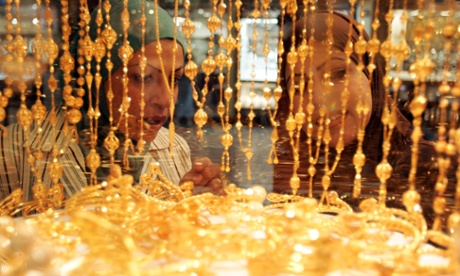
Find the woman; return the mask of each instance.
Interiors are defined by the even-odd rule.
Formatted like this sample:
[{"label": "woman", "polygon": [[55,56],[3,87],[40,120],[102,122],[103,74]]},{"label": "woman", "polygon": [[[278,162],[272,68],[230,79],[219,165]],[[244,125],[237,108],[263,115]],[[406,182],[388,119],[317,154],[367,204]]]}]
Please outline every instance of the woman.
[{"label": "woman", "polygon": [[[375,175],[375,168],[383,158],[382,144],[384,137],[384,128],[381,118],[384,107],[391,99],[386,100],[387,96],[383,83],[383,68],[378,55],[375,59],[376,67],[371,76],[367,68],[370,62],[369,52],[362,56],[363,71],[358,69],[359,57],[355,51],[351,55],[352,62],[347,67],[345,47],[349,37],[349,28],[352,23],[351,40],[355,45],[360,36],[357,22],[345,15],[334,12],[331,31],[333,39],[330,57],[328,47],[326,47],[328,12],[318,12],[308,15],[306,37],[307,41],[311,40],[312,24],[314,28],[313,58],[306,58],[304,63],[299,59],[293,70],[286,61],[291,47],[292,28],[286,34],[284,41],[284,54],[281,74],[284,80],[284,92],[279,104],[278,120],[284,125],[290,113],[289,87],[294,86],[296,90],[293,100],[294,114],[301,105],[306,115],[309,102],[307,87],[311,69],[314,83],[312,101],[315,108],[312,114],[312,147],[316,148],[320,118],[320,106],[324,106],[330,120],[329,129],[331,137],[329,144],[329,169],[334,161],[339,138],[342,134],[344,147],[339,165],[331,176],[331,190],[338,190],[345,200],[352,201],[353,181],[356,172],[352,160],[357,148],[357,134],[359,123],[366,127],[362,147],[366,160],[362,173],[362,197],[378,197],[379,181]],[[410,169],[411,151],[410,122],[395,108],[397,123],[390,138],[391,146],[388,161],[393,168],[392,176],[387,182],[388,206],[401,206],[401,195],[407,188],[407,181]],[[434,158],[435,152],[432,144],[422,140],[419,144],[420,152],[417,173],[417,189],[423,192],[425,201],[424,207],[431,208],[433,187],[436,180],[437,165]],[[292,149],[289,139],[283,139],[279,145],[280,163],[275,169],[275,192],[290,193],[289,180],[293,173],[292,164]],[[298,172],[302,185],[298,193],[308,194],[308,169],[310,165],[307,142],[308,121],[302,127],[300,135],[300,167]],[[324,142],[317,162],[314,189],[315,193],[322,193],[321,178],[324,173]],[[305,20],[301,19],[294,24],[296,49],[302,42]],[[344,131],[341,135],[342,117],[342,94],[346,84],[345,78],[349,81],[348,88],[349,94],[346,106]],[[359,100],[368,108],[368,112],[359,115],[356,109]],[[305,86],[302,103],[299,86],[304,73]],[[325,80],[324,73],[330,73],[330,78]],[[363,38],[368,41],[368,35],[363,32]],[[326,94],[324,85],[328,85]]]},{"label": "woman", "polygon": [[[120,147],[114,154],[115,160],[121,161],[125,153],[124,145],[125,135],[128,132],[134,148],[141,138],[140,133],[143,128],[145,146],[141,152],[135,153],[130,149],[128,153],[129,168],[124,172],[133,174],[137,182],[141,175],[147,172],[148,165],[153,162],[159,162],[162,173],[173,183],[178,185],[186,181],[193,181],[195,186],[194,193],[211,192],[218,194],[222,192],[222,183],[220,177],[220,166],[211,162],[210,158],[197,158],[192,164],[190,160],[190,150],[185,140],[176,133],[173,140],[173,155],[170,151],[169,131],[162,126],[169,120],[171,100],[175,103],[178,99],[178,81],[184,75],[185,39],[179,31],[175,31],[175,23],[165,10],[155,6],[154,1],[128,0],[129,24],[127,40],[134,52],[126,67],[127,89],[130,100],[127,124],[125,114],[121,110],[124,92],[124,65],[119,56],[119,51],[124,42],[122,15],[124,8],[123,1],[111,1],[110,20],[111,27],[118,35],[111,52],[113,67],[110,80],[106,66],[106,59],[102,59],[101,66],[102,83],[99,96],[101,114],[97,150],[101,153],[103,160],[102,168],[98,171],[99,179],[107,178],[107,170],[110,165],[108,152],[103,145],[105,139],[109,133],[111,128],[119,122],[116,135],[120,140]],[[142,27],[141,23],[142,5],[146,18],[144,40],[144,54],[146,61],[143,80],[141,75],[142,39]],[[97,38],[97,9],[92,12],[90,27],[90,35],[93,41]],[[86,156],[90,149],[88,132],[82,131],[84,135],[81,140],[81,146]],[[110,125],[109,89],[111,88],[114,96],[111,102],[113,123]],[[145,103],[144,114],[140,114],[140,104]],[[94,88],[92,94],[93,102],[97,95]],[[144,97],[143,102],[141,91],[144,86]],[[158,53],[158,48],[162,48],[161,57]],[[171,82],[172,78],[174,85],[171,91]],[[78,37],[73,41],[78,41]]]},{"label": "woman", "polygon": [[[136,180],[147,171],[148,164],[158,162],[164,175],[173,183],[178,185],[191,180],[194,184],[194,193],[212,192],[218,194],[223,192],[222,187],[220,167],[208,158],[198,158],[192,163],[190,159],[190,150],[184,139],[177,135],[174,136],[173,157],[170,153],[169,131],[162,127],[168,118],[171,99],[166,81],[163,77],[164,71],[169,81],[174,78],[173,102],[178,101],[178,91],[177,80],[181,78],[184,72],[184,50],[186,46],[183,36],[178,32],[174,41],[175,25],[171,17],[160,7],[156,8],[152,1],[128,0],[130,20],[127,39],[134,52],[128,64],[128,95],[131,99],[128,124],[130,137],[135,145],[140,138],[140,114],[139,109],[142,81],[145,87],[144,133],[145,149],[137,154],[129,153],[130,169],[124,172],[133,174]],[[87,183],[88,169],[85,169],[85,158],[92,147],[89,143],[88,118],[79,124],[80,145],[75,143],[65,130],[65,109],[56,103],[56,122],[51,124],[53,115],[50,111],[41,125],[33,124],[27,132],[18,124],[9,125],[5,135],[0,135],[0,202],[19,187],[24,191],[22,199],[25,202],[34,200],[34,186],[39,180],[49,189],[52,183],[49,170],[51,162],[56,162],[62,165],[62,175],[58,181],[63,186],[65,197],[68,198],[82,189]],[[96,148],[102,156],[103,162],[98,172],[98,181],[106,180],[110,168],[109,154],[102,144],[110,130],[109,117],[110,117],[107,94],[109,87],[113,90],[113,118],[116,123],[123,115],[119,110],[123,94],[123,69],[122,62],[117,53],[124,41],[121,14],[124,8],[123,1],[111,1],[110,22],[113,29],[117,32],[116,41],[112,49],[112,59],[113,65],[111,83],[109,81],[105,58],[100,64],[102,77],[99,104],[101,115],[99,122],[98,141]],[[144,80],[140,80],[141,35],[140,18],[143,2],[146,16],[145,55],[147,63]],[[96,40],[98,29],[96,22],[98,10],[94,10],[91,16],[90,29],[91,40]],[[121,124],[115,134],[120,140],[120,146],[124,143],[125,123],[121,119]],[[78,33],[72,42],[71,49],[77,61],[80,38]],[[121,148],[114,154],[117,161],[122,160],[125,149]],[[162,65],[156,49],[159,44],[163,50],[161,55]],[[29,151],[40,157],[35,160],[30,158]],[[93,61],[92,73],[95,77],[96,65]],[[158,12],[159,21],[157,26],[154,14]],[[93,102],[96,94],[95,90],[86,94],[92,93]],[[176,41],[177,51],[172,50]],[[100,25],[103,31],[106,22]],[[157,28],[160,32],[157,38]]]}]

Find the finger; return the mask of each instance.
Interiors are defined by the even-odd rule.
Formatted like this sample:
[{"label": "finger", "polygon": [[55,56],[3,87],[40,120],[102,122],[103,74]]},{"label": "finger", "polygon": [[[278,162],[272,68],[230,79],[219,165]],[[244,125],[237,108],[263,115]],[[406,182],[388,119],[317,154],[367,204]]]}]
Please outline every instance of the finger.
[{"label": "finger", "polygon": [[207,193],[212,193],[212,189],[206,186],[195,186],[193,189],[193,195],[197,195]]},{"label": "finger", "polygon": [[215,163],[212,163],[210,164],[200,172],[203,176],[203,178],[209,181],[214,178],[220,177],[221,173],[221,169],[220,165]]},{"label": "finger", "polygon": [[223,185],[222,186],[222,182],[220,178],[213,178],[206,186],[210,188],[214,194],[218,194],[219,190],[221,190]]},{"label": "finger", "polygon": [[219,190],[216,194],[216,195],[221,196],[225,196],[228,194],[226,192],[223,188]]},{"label": "finger", "polygon": [[192,166],[192,170],[194,170],[198,172],[200,172],[208,166],[212,164],[212,161],[207,157],[203,157],[195,159]]},{"label": "finger", "polygon": [[191,181],[193,182],[195,186],[203,186],[208,182],[204,181],[203,176],[199,173],[191,172],[189,172],[183,176],[180,182],[181,183],[183,183],[187,181]]}]

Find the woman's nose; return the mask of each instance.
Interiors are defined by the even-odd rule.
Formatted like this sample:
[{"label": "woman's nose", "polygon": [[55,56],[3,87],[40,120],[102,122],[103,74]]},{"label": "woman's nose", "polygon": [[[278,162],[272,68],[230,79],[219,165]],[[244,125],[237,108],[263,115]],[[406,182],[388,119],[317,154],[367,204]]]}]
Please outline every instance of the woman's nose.
[{"label": "woman's nose", "polygon": [[146,107],[161,109],[169,108],[171,96],[169,92],[168,86],[163,82],[159,83],[158,83],[151,88],[150,87],[149,91],[145,91],[145,95]]}]

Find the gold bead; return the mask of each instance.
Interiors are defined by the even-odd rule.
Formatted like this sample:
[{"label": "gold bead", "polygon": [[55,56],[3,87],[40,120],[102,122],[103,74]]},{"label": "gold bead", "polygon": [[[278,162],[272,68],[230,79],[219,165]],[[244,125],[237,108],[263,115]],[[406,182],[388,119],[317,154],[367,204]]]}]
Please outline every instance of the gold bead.
[{"label": "gold bead", "polygon": [[67,112],[66,117],[69,123],[74,124],[76,124],[81,121],[82,117],[82,114],[80,110],[78,109],[72,108]]},{"label": "gold bead", "polygon": [[220,69],[221,71],[222,69],[225,65],[227,61],[227,56],[222,52],[220,52],[215,58],[216,64]]},{"label": "gold bead", "polygon": [[5,120],[6,116],[6,112],[4,108],[2,107],[0,107],[0,121],[1,121]]},{"label": "gold bead", "polygon": [[454,234],[457,231],[459,231],[460,221],[460,213],[457,211],[455,211],[449,216],[447,224],[448,226],[448,230],[450,234]]},{"label": "gold bead", "polygon": [[182,25],[182,31],[186,38],[190,38],[195,31],[195,25],[193,21],[188,18],[187,18]]},{"label": "gold bead", "polygon": [[442,214],[443,214],[445,209],[446,204],[446,200],[445,197],[437,196],[436,196],[433,203],[433,209],[437,215]]},{"label": "gold bead", "polygon": [[379,179],[384,180],[388,180],[391,176],[393,167],[392,169],[392,166],[386,161],[381,163],[376,167],[376,174]]},{"label": "gold bead", "polygon": [[358,55],[362,55],[366,53],[367,49],[367,43],[361,36],[358,41],[355,43],[354,47],[355,51]]},{"label": "gold bead", "polygon": [[263,89],[263,95],[266,100],[269,101],[271,97],[271,89],[268,87],[266,85]]},{"label": "gold bead", "polygon": [[208,119],[208,115],[207,114],[202,108],[198,109],[194,116],[194,120],[198,127],[203,127],[206,123]]},{"label": "gold bead", "polygon": [[119,147],[119,139],[116,137],[114,132],[112,131],[110,131],[108,136],[104,139],[104,147],[108,150],[110,154],[113,154]]},{"label": "gold bead", "polygon": [[410,212],[412,212],[418,210],[420,206],[419,205],[421,196],[420,195],[416,190],[409,190],[405,192],[404,192],[403,196],[402,201],[406,209]]},{"label": "gold bead", "polygon": [[427,102],[428,102],[426,97],[422,95],[419,95],[415,97],[410,104],[410,110],[414,117],[418,117],[422,115],[426,108]]},{"label": "gold bead", "polygon": [[442,83],[439,88],[439,93],[440,91],[441,95],[446,95],[450,92],[451,88],[449,84],[445,83]]},{"label": "gold bead", "polygon": [[443,34],[445,38],[450,39],[455,35],[456,31],[456,29],[453,23],[452,22],[449,22],[444,26],[443,30]]},{"label": "gold bead", "polygon": [[378,39],[374,38],[368,42],[368,49],[369,53],[374,54],[378,53],[380,45],[380,41]]},{"label": "gold bead", "polygon": [[212,56],[210,54],[203,62],[201,67],[202,67],[203,72],[207,75],[209,75],[214,72],[214,71],[216,67],[216,63]]},{"label": "gold bead", "polygon": [[225,147],[224,148],[228,149],[233,143],[233,136],[231,134],[227,133],[223,135],[222,135],[220,139],[221,144]]},{"label": "gold bead", "polygon": [[280,97],[281,98],[283,90],[282,90],[281,86],[278,85],[274,90],[274,97],[276,101],[279,101]]},{"label": "gold bead", "polygon": [[227,102],[228,102],[232,99],[233,95],[233,89],[231,87],[227,87],[224,92],[224,96]]},{"label": "gold bead", "polygon": [[187,77],[191,80],[195,80],[194,79],[198,73],[198,68],[196,64],[191,60],[189,61],[188,61],[185,67],[185,71],[184,72]]},{"label": "gold bead", "polygon": [[286,120],[286,128],[289,132],[293,132],[296,128],[296,123],[295,119],[291,116]]},{"label": "gold bead", "polygon": [[46,115],[47,111],[46,107],[42,104],[41,100],[37,100],[35,104],[31,108],[33,116],[34,116],[34,120],[38,122],[38,124],[41,124],[43,121]]},{"label": "gold bead", "polygon": [[298,190],[300,186],[300,178],[297,176],[292,176],[290,179],[290,187],[294,190]]},{"label": "gold bead", "polygon": [[20,125],[25,129],[27,130],[29,128],[33,121],[33,116],[31,111],[27,109],[26,105],[25,104],[21,104],[21,106],[16,115],[19,126]]},{"label": "gold bead", "polygon": [[356,166],[360,166],[360,167],[364,166],[365,162],[365,158],[366,158],[364,154],[361,152],[359,153],[355,153],[354,157],[353,158],[353,164]]},{"label": "gold bead", "polygon": [[89,154],[87,155],[86,160],[87,167],[90,168],[91,172],[96,172],[97,168],[99,168],[101,160],[100,157],[99,153],[94,149],[91,149]]},{"label": "gold bead", "polygon": [[61,177],[63,173],[63,169],[61,164],[59,162],[55,161],[53,161],[49,166],[49,173],[50,177],[54,184],[58,183],[60,178]]},{"label": "gold bead", "polygon": [[220,19],[214,14],[208,19],[207,24],[207,26],[211,33],[215,33],[216,30],[220,27],[221,23]]},{"label": "gold bead", "polygon": [[316,173],[316,167],[315,169],[314,165],[310,165],[308,169],[308,172],[309,176],[313,177]]}]

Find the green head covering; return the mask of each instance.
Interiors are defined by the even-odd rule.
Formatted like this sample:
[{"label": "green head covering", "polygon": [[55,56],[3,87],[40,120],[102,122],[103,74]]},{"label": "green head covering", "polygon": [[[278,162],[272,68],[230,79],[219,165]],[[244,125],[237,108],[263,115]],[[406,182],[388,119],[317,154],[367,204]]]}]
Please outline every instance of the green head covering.
[{"label": "green head covering", "polygon": [[[165,10],[160,7],[155,7],[155,3],[151,0],[128,0],[129,27],[127,39],[134,52],[138,51],[142,45],[142,26],[141,22],[142,8],[144,4],[144,11],[146,18],[145,27],[144,44],[147,45],[158,38],[163,39],[167,38],[174,39],[176,26],[172,18]],[[119,57],[118,52],[124,41],[123,30],[122,14],[124,10],[124,5],[122,0],[110,0],[112,6],[110,12],[110,23],[112,28],[118,35],[117,39],[113,46],[111,51],[112,57],[112,61],[114,65],[113,72],[118,69],[118,67],[122,65],[122,61]],[[97,38],[97,26],[96,21],[98,12],[96,8],[91,14],[90,31],[90,36],[93,41]],[[185,55],[186,42],[182,33],[178,29],[176,32],[176,40],[181,45]],[[103,70],[106,72],[101,72],[104,80],[107,78],[107,70]],[[104,22],[101,27],[106,28],[105,14],[103,11],[103,16]],[[159,32],[157,36],[157,28]]]},{"label": "green head covering", "polygon": [[[158,39],[174,39],[182,46],[182,50],[185,58],[186,41],[183,35],[176,27],[175,23],[171,17],[165,10],[160,7],[155,7],[155,3],[151,0],[128,0],[129,26],[127,39],[134,52],[140,50],[142,43],[142,26],[141,22],[142,6],[144,4],[144,11],[146,18],[144,40],[144,46]],[[122,0],[110,0],[112,6],[110,10],[110,24],[113,30],[117,33],[116,42],[113,44],[111,52],[111,60],[113,64],[112,72],[114,72],[123,64],[118,53],[124,41],[122,16],[124,9],[124,5]],[[103,58],[100,64],[100,72],[102,79],[99,95],[101,116],[101,125],[107,125],[109,114],[103,84],[108,77],[108,71],[106,66],[107,58]],[[98,9],[97,8],[91,12],[90,31],[90,37],[94,42],[98,35],[98,25],[97,25]],[[103,22],[100,28],[101,33],[107,27],[106,14],[102,8],[102,18]],[[82,38],[78,35],[73,41],[73,47],[78,48],[78,41]],[[92,70],[93,76],[96,72],[96,65],[93,58]],[[93,85],[93,99],[96,95],[94,86]],[[156,34],[158,29],[159,35]]]}]

